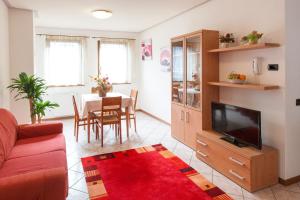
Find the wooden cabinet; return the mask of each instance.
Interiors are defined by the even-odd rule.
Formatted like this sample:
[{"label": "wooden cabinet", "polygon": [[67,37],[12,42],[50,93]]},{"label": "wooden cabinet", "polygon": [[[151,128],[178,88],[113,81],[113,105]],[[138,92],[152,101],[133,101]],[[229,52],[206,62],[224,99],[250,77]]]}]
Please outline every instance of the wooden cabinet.
[{"label": "wooden cabinet", "polygon": [[173,105],[171,111],[172,117],[171,121],[172,125],[171,130],[173,137],[174,137],[178,140],[182,142],[184,142],[184,129],[185,121],[184,117],[185,113],[184,107],[179,105]]},{"label": "wooden cabinet", "polygon": [[172,55],[172,107],[172,114],[171,118],[172,134],[175,138],[192,148],[196,150],[196,140],[197,134],[201,132],[202,128],[206,128],[211,127],[211,120],[209,119],[202,120],[202,115],[210,116],[210,107],[211,101],[218,101],[219,97],[219,88],[212,88],[208,91],[206,88],[209,81],[218,81],[219,77],[218,55],[207,52],[218,47],[218,39],[219,35],[218,31],[201,30],[199,31],[179,36],[171,39]]},{"label": "wooden cabinet", "polygon": [[264,145],[261,151],[251,147],[240,148],[220,139],[220,134],[210,131],[202,131],[197,137],[197,157],[242,187],[251,192],[276,184],[278,181],[278,153],[276,149]]}]

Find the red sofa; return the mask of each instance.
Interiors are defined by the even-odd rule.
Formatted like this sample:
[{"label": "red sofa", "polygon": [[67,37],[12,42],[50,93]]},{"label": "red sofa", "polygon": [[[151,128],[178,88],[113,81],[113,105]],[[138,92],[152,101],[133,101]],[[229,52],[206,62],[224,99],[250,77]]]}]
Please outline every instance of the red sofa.
[{"label": "red sofa", "polygon": [[68,182],[65,139],[62,130],[63,126],[62,123],[48,123],[29,125],[18,125],[14,116],[8,111],[4,109],[0,109],[0,199],[7,200],[62,200],[66,199],[68,188]]}]

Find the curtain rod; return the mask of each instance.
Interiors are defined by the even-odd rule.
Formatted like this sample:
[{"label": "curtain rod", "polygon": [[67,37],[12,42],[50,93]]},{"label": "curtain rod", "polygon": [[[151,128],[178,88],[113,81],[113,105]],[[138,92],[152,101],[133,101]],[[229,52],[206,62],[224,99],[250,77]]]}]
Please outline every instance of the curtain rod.
[{"label": "curtain rod", "polygon": [[51,36],[58,36],[71,37],[78,37],[91,38],[88,36],[82,36],[68,35],[64,35],[50,34],[35,34],[38,35],[42,36],[40,35]]},{"label": "curtain rod", "polygon": [[82,36],[68,35],[64,35],[48,34],[37,34],[35,35],[39,35],[42,36],[40,35],[51,36],[58,36],[73,37],[82,37],[86,38],[101,39],[120,39],[133,40],[137,40],[133,38],[116,38],[110,37],[112,38],[108,37],[98,37]]},{"label": "curtain rod", "polygon": [[118,39],[131,40],[137,40],[133,38],[115,38],[111,37],[113,38],[107,37],[93,37],[91,38],[98,39]]}]

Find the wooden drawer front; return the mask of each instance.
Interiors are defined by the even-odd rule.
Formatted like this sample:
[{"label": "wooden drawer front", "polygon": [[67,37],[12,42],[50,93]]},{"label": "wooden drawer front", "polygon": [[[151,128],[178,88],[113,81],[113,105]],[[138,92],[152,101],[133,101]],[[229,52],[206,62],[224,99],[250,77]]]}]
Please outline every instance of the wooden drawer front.
[{"label": "wooden drawer front", "polygon": [[[232,180],[246,188],[250,187],[251,180],[250,179],[251,175],[250,164],[250,160],[239,155],[224,147],[217,143],[213,142],[206,138],[202,136],[198,136],[197,141],[197,157],[213,167],[220,172]],[[201,156],[201,153],[203,153],[208,156]]]}]

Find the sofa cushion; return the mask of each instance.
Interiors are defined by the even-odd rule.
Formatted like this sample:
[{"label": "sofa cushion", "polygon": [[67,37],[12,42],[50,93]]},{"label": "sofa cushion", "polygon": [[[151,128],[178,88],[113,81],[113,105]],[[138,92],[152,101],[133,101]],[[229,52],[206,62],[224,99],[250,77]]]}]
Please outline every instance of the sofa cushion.
[{"label": "sofa cushion", "polygon": [[54,152],[50,152],[37,155],[22,157],[8,160],[4,163],[2,168],[0,170],[0,177],[4,178],[5,177],[27,173],[36,171],[41,170],[63,167],[65,168],[67,173],[67,166],[66,155],[64,151],[52,151]]},{"label": "sofa cushion", "polygon": [[[0,144],[0,152],[5,159],[8,157],[11,151],[15,144],[17,136],[17,129],[18,125],[16,120],[14,116],[8,110],[4,109],[0,109]],[[1,160],[0,163],[1,165]]]},{"label": "sofa cushion", "polygon": [[65,139],[63,134],[52,134],[54,135],[49,135],[31,138],[17,140],[17,141],[8,158],[8,159],[12,159],[27,156],[35,155],[54,151],[61,150],[65,152],[66,151],[65,146]]}]

